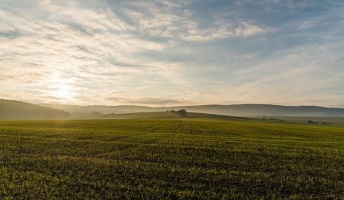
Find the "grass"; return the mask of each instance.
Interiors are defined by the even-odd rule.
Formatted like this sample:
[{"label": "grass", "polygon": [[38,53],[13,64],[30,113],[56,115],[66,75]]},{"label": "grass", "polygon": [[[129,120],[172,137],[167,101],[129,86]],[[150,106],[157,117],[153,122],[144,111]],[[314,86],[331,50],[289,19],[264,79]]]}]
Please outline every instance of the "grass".
[{"label": "grass", "polygon": [[129,113],[117,114],[113,115],[110,117],[108,118],[119,119],[130,119],[155,118],[165,118],[163,119],[170,118],[180,118],[180,116],[174,113],[168,112],[142,112],[138,113]]},{"label": "grass", "polygon": [[324,121],[327,125],[336,126],[344,126],[344,117],[284,117],[286,116],[282,117],[278,116],[280,117],[273,117],[279,119],[284,120],[287,122],[292,123],[303,124],[307,124],[309,120],[316,122],[320,125],[324,125],[323,124]]},{"label": "grass", "polygon": [[332,199],[344,199],[344,127],[321,126],[281,123],[233,118],[228,120],[222,119],[200,119],[194,118],[172,119],[123,119],[52,121],[0,121],[0,199]]}]

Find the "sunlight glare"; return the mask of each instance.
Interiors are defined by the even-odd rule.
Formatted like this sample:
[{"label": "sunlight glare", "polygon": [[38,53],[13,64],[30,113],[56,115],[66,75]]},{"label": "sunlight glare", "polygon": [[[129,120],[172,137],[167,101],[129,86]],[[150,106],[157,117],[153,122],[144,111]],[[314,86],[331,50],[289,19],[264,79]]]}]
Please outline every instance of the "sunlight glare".
[{"label": "sunlight glare", "polygon": [[56,90],[53,95],[56,97],[66,99],[70,99],[74,97],[74,92],[73,94],[71,86],[64,84],[57,84],[55,85],[56,89]]}]

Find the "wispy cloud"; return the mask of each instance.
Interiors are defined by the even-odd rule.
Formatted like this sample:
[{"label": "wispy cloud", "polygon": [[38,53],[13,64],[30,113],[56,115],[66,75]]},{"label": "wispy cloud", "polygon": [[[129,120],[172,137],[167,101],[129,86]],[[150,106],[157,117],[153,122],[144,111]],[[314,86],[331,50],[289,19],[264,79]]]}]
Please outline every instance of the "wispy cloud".
[{"label": "wispy cloud", "polygon": [[181,2],[177,3],[163,2],[161,5],[150,2],[141,2],[133,2],[131,9],[126,9],[125,12],[130,19],[135,22],[136,26],[142,34],[147,34],[151,36],[170,38],[176,39],[177,38],[188,41],[209,41],[217,39],[232,37],[247,37],[259,34],[263,34],[274,30],[275,29],[255,25],[251,22],[242,22],[238,24],[221,17],[221,14],[214,14],[210,16],[211,21],[210,26],[204,27],[201,20],[195,17],[194,11],[189,10],[184,7],[186,3]]},{"label": "wispy cloud", "polygon": [[111,98],[108,98],[109,101],[112,101],[118,104],[118,103],[126,105],[129,104],[140,105],[144,105],[153,106],[160,105],[164,106],[173,105],[183,104],[188,103],[184,100],[167,99],[159,98],[139,98],[133,99],[122,97],[115,97]]},{"label": "wispy cloud", "polygon": [[[153,105],[198,104],[230,102],[249,102],[298,104],[321,101],[323,105],[339,105],[343,97],[343,55],[344,45],[343,34],[344,22],[343,17],[344,5],[333,1],[303,0],[226,1],[222,0],[210,1],[193,0],[189,1],[121,1],[95,0],[85,1],[79,0],[61,1],[43,0],[39,1],[33,0],[22,1],[14,0],[3,2],[0,6],[0,81],[2,97],[33,102],[59,102],[71,104],[130,104]],[[114,95],[114,91],[126,91],[126,93]]]}]

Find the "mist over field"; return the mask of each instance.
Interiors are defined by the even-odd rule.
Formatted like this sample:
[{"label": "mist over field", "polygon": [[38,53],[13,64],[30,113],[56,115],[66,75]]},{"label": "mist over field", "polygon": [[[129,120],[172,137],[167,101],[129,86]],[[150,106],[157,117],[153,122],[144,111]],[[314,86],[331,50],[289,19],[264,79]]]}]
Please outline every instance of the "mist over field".
[{"label": "mist over field", "polygon": [[204,113],[228,116],[253,117],[269,117],[277,116],[281,117],[285,116],[294,117],[344,117],[344,108],[330,108],[314,106],[285,106],[277,105],[255,104],[227,105],[213,105],[191,106],[165,107],[130,106],[82,106],[60,105],[41,106],[17,101],[0,100],[0,119],[11,120],[16,120],[23,119],[27,120],[32,119],[66,119],[70,118],[74,119],[93,118],[113,118],[120,117],[120,114],[141,113],[144,117],[144,113],[159,112],[168,112],[171,110],[179,110],[184,109],[188,112]]},{"label": "mist over field", "polygon": [[90,114],[94,112],[98,112],[104,114],[114,113],[115,114],[129,113],[152,112],[160,112],[170,110],[176,110],[185,109],[190,112],[205,113],[224,115],[231,116],[251,117],[262,116],[290,116],[299,117],[303,116],[326,117],[344,117],[344,108],[330,108],[314,106],[283,106],[279,105],[257,104],[240,104],[238,105],[210,105],[188,106],[162,107],[132,106],[77,106],[55,105],[51,105],[52,107],[61,109],[65,110],[69,112],[73,115],[85,115]]}]

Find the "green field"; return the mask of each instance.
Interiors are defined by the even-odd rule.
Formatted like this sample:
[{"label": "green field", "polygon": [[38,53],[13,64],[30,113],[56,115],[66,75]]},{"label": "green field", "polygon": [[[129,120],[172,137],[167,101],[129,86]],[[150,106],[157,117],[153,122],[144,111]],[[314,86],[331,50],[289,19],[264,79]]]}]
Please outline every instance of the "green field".
[{"label": "green field", "polygon": [[231,118],[225,119],[172,118],[168,119],[118,119],[51,121],[0,121],[0,199],[344,199],[344,127],[297,124]]}]

